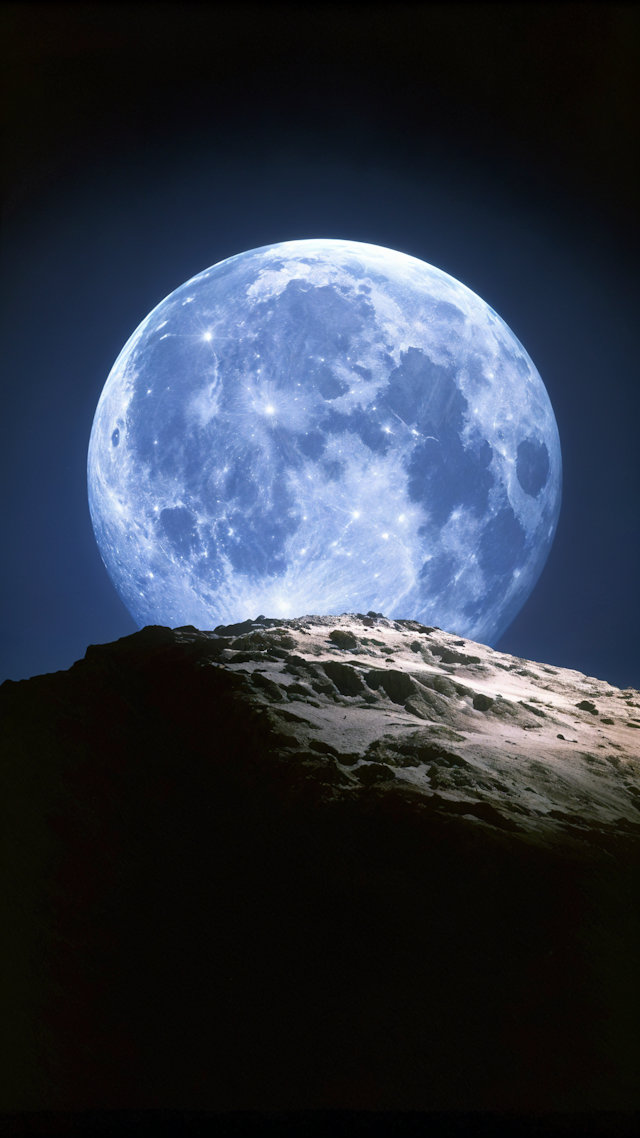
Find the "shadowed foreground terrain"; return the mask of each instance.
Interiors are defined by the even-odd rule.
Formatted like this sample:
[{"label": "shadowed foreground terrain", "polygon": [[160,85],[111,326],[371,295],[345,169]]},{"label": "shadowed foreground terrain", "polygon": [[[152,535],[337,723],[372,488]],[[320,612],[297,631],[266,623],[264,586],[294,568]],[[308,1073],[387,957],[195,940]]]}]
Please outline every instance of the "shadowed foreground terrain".
[{"label": "shadowed foreground terrain", "polygon": [[640,695],[573,672],[520,660],[413,622],[352,615],[282,621],[262,619],[210,632],[152,627],[109,645],[94,646],[69,670],[1,686],[1,747],[3,999],[0,1111],[103,1109],[537,1111],[638,1109],[640,990]]}]

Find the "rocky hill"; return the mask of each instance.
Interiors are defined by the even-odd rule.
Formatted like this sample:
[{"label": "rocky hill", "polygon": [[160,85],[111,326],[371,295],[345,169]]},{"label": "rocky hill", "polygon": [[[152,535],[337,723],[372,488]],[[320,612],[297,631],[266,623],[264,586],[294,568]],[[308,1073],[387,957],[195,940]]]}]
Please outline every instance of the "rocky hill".
[{"label": "rocky hill", "polygon": [[93,646],[70,670],[0,687],[5,1007],[0,1110],[115,1108],[474,1110],[638,1109],[640,985],[640,693],[570,671],[508,656],[433,628],[370,613],[282,620],[262,618],[209,632],[151,627],[112,644]]}]

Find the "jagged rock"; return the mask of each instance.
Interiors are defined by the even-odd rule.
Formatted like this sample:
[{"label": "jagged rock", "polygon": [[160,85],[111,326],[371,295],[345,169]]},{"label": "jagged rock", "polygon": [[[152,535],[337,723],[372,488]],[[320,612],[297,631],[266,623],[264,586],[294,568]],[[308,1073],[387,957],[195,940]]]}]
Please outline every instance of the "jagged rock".
[{"label": "jagged rock", "polygon": [[330,661],[323,664],[323,669],[326,674],[333,682],[341,694],[347,696],[355,696],[364,693],[365,689],[361,678],[354,668],[336,661]]},{"label": "jagged rock", "polygon": [[445,675],[442,675],[437,672],[426,672],[421,678],[422,685],[431,688],[442,695],[449,697],[453,697],[458,694],[457,685]]},{"label": "jagged rock", "polygon": [[367,673],[366,682],[371,689],[378,690],[381,686],[388,696],[394,703],[403,704],[407,698],[418,691],[415,683],[407,673],[394,669],[389,669],[385,671],[373,670]]},{"label": "jagged rock", "polygon": [[452,664],[477,664],[481,663],[481,657],[469,655],[454,651],[443,646],[433,653],[439,657],[443,663]]},{"label": "jagged rock", "polygon": [[329,635],[329,640],[339,648],[344,649],[354,649],[358,647],[358,642],[355,636],[350,632],[340,629],[334,629]]},{"label": "jagged rock", "polygon": [[492,698],[483,693],[478,693],[473,696],[473,706],[476,710],[484,712],[490,709],[495,701]]},{"label": "jagged rock", "polygon": [[389,765],[377,762],[366,762],[358,766],[355,772],[358,779],[367,786],[369,786],[375,783],[388,781],[395,778],[395,772]]},{"label": "jagged rock", "polygon": [[449,705],[446,699],[425,688],[413,697],[409,698],[405,703],[405,707],[424,718],[428,720],[432,720],[440,718],[447,719],[451,718]]},{"label": "jagged rock", "polygon": [[588,700],[582,700],[575,705],[580,709],[586,711],[593,715],[598,715],[599,713],[592,701]]},{"label": "jagged rock", "polygon": [[432,719],[434,712],[434,708],[427,703],[426,700],[418,696],[406,699],[404,705],[405,709],[422,720],[428,720]]},{"label": "jagged rock", "polygon": [[[251,682],[256,685],[273,700],[277,701],[281,701],[287,698],[281,687],[268,677],[257,671],[253,671],[251,678]],[[235,660],[234,662],[246,662],[244,655],[242,661]]]},{"label": "jagged rock", "polygon": [[5,854],[1,922],[6,948],[0,1110],[115,1108],[486,1110],[630,1109],[638,1106],[640,917],[640,695],[574,672],[507,656],[432,628],[371,613],[286,621],[263,617],[207,632],[152,627],[109,645],[95,645],[68,671],[1,686],[0,803]]}]

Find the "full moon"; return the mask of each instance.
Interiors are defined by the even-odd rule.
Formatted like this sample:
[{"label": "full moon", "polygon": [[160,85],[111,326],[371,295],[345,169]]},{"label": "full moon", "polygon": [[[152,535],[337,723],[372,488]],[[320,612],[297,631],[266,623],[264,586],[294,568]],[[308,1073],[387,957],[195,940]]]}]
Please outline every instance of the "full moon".
[{"label": "full moon", "polygon": [[289,241],[239,253],[203,271],[171,293],[144,319],[123,348],[106,382],[95,413],[88,454],[89,505],[98,547],[114,585],[137,624],[193,625],[203,630],[253,617],[379,611],[392,618],[412,618],[488,644],[494,643],[524,603],[540,574],[554,537],[561,499],[561,455],[556,421],[544,384],[526,351],[500,317],[470,289],[439,269],[401,252],[360,242],[323,239]]}]

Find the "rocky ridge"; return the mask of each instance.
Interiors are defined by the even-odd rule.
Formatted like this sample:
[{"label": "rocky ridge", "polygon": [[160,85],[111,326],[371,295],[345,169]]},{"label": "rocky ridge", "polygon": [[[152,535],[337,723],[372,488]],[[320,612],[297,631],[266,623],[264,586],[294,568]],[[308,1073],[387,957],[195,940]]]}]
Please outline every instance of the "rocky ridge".
[{"label": "rocky ridge", "polygon": [[[411,620],[394,621],[372,613],[282,620],[262,618],[204,633],[188,626],[171,631],[153,627],[117,643],[123,652],[142,642],[184,653],[196,668],[218,668],[237,678],[236,697],[260,711],[279,758],[323,785],[331,796],[348,795],[364,787],[392,785],[439,811],[459,814],[469,824],[481,823],[518,833],[538,841],[606,841],[606,835],[640,835],[640,733],[640,691],[613,689],[605,680],[511,656]],[[90,648],[87,659],[114,648]]]},{"label": "rocky ridge", "polygon": [[95,645],[69,670],[0,686],[0,925],[3,941],[0,1110],[164,1109],[251,1110],[638,1110],[640,983],[640,694],[570,671],[512,657],[435,628],[370,613],[280,620],[262,617],[211,631],[151,626],[111,644]]}]

